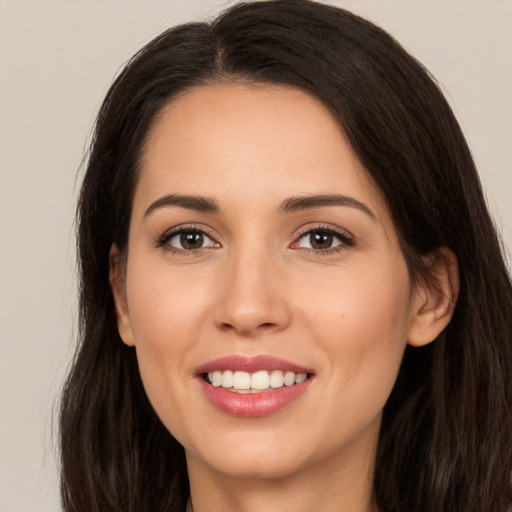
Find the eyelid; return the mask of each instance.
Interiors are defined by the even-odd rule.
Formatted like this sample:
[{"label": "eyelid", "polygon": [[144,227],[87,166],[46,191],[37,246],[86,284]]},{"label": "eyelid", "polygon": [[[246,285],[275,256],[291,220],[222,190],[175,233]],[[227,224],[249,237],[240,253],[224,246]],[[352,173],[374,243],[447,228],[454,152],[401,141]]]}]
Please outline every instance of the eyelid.
[{"label": "eyelid", "polygon": [[[321,224],[311,225],[313,224],[308,224],[308,225],[301,227],[297,233],[291,245],[292,249],[299,249],[307,251],[312,251],[317,254],[328,254],[331,252],[338,252],[341,250],[352,247],[356,245],[355,237],[347,230],[336,226]],[[317,232],[322,231],[331,234],[340,240],[342,244],[326,249],[318,249],[299,247],[292,247],[307,235],[313,232]]]},{"label": "eyelid", "polygon": [[[206,226],[191,223],[189,224],[182,224],[169,228],[162,234],[157,237],[154,244],[156,248],[162,248],[172,253],[176,253],[190,256],[199,254],[205,250],[222,247],[217,237],[211,229]],[[355,237],[346,229],[322,223],[314,225],[310,223],[298,229],[290,246],[291,248],[323,255],[347,249],[356,245]],[[169,240],[180,233],[192,231],[201,233],[213,241],[214,246],[201,247],[197,249],[182,249],[168,245]],[[318,249],[301,247],[297,247],[298,242],[309,234],[316,231],[322,231],[330,234],[337,238],[341,243],[333,247],[325,249]]]},{"label": "eyelid", "polygon": [[[168,229],[162,234],[158,236],[155,242],[155,248],[162,248],[172,253],[177,253],[187,255],[194,255],[207,249],[220,247],[220,244],[216,237],[211,230],[205,226],[191,223],[192,224],[181,224]],[[199,232],[214,242],[215,246],[208,246],[190,250],[182,249],[168,245],[168,243],[173,237],[185,232]]]}]

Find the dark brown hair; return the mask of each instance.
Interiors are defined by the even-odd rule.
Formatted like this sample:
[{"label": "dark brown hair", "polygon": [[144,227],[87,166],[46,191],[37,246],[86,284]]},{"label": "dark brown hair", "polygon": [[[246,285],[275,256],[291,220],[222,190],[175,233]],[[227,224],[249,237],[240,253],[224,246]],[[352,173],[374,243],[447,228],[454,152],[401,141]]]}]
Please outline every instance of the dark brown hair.
[{"label": "dark brown hair", "polygon": [[384,410],[374,477],[374,496],[382,512],[503,512],[511,506],[512,434],[512,288],[469,149],[450,108],[429,73],[382,29],[344,10],[306,0],[279,0],[237,4],[211,22],[183,25],[164,32],[134,56],[112,85],[99,113],[78,205],[78,252],[80,275],[79,345],[63,392],[60,416],[63,509],[67,512],[183,512],[189,488],[183,449],[161,423],[149,403],[141,383],[134,349],[123,344],[119,338],[109,280],[109,249],[114,241],[122,251],[126,246],[132,198],[146,135],[162,107],[186,88],[217,82],[252,82],[290,85],[318,97],[336,118],[371,179],[381,191],[393,218],[413,278],[429,276],[420,257],[440,247],[449,247],[457,256],[462,285],[452,321],[436,341],[420,349],[407,348],[395,387]]}]

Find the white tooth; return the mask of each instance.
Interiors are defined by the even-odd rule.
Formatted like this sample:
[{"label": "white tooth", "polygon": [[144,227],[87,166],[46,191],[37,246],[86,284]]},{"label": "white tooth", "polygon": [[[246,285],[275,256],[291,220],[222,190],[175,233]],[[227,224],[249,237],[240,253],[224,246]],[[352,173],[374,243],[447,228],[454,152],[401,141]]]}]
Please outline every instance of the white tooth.
[{"label": "white tooth", "polygon": [[213,386],[218,387],[221,385],[222,379],[222,373],[219,371],[216,371],[209,373],[209,377],[210,381]]},{"label": "white tooth", "polygon": [[233,372],[229,370],[222,372],[222,382],[221,384],[223,388],[229,388],[233,387]]},{"label": "white tooth", "polygon": [[293,372],[286,372],[284,376],[284,384],[287,386],[292,386],[295,382],[295,373]]},{"label": "white tooth", "polygon": [[255,373],[251,377],[251,388],[257,390],[269,389],[270,379],[269,375],[267,371],[260,371]]},{"label": "white tooth", "polygon": [[301,374],[297,374],[295,378],[295,383],[298,384],[302,383],[303,382],[307,379],[307,374],[303,373]]},{"label": "white tooth", "polygon": [[283,372],[279,370],[274,370],[270,376],[270,387],[273,388],[279,388],[283,386],[284,382],[284,377]]},{"label": "white tooth", "polygon": [[233,381],[233,387],[237,389],[250,389],[251,385],[251,377],[249,373],[242,371],[236,371],[234,372]]}]

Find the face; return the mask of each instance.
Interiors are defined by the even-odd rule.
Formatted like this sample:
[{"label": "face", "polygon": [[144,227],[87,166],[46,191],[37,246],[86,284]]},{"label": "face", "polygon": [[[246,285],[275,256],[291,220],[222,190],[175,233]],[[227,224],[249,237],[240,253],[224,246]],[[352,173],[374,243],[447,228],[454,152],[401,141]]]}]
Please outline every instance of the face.
[{"label": "face", "polygon": [[135,346],[143,382],[150,401],[164,424],[185,448],[189,464],[230,475],[278,477],[324,464],[339,468],[374,456],[383,407],[394,383],[418,306],[391,217],[334,120],[321,104],[306,93],[284,87],[261,85],[212,85],[191,90],[167,105],[150,133],[134,198],[123,280],[113,279],[120,334],[125,343]]}]

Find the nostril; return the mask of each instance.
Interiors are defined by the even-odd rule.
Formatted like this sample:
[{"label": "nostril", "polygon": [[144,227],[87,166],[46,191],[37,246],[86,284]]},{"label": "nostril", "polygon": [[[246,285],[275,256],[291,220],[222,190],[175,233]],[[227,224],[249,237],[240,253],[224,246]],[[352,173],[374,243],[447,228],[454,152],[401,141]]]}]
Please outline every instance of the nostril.
[{"label": "nostril", "polygon": [[[231,330],[250,331],[255,330],[251,327],[242,325],[237,326],[232,324],[228,322],[221,323],[221,328],[224,330]],[[256,326],[256,330],[267,330],[275,328],[277,324],[270,322],[266,322],[260,324]]]}]

